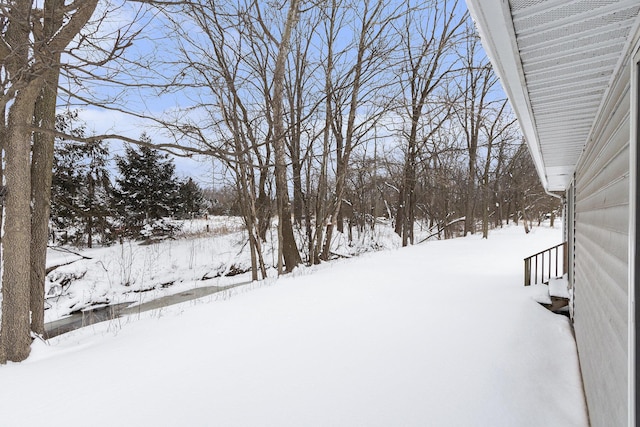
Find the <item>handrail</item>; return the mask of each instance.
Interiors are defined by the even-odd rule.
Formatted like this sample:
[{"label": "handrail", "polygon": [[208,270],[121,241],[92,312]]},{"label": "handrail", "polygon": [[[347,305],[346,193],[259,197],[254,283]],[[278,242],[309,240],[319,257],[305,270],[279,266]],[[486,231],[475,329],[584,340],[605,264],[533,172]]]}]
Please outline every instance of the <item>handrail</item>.
[{"label": "handrail", "polygon": [[[567,242],[564,242],[550,248],[539,252],[524,259],[524,285],[528,286],[532,284],[547,283],[553,277],[559,277],[565,274],[568,270],[567,247]],[[559,275],[559,268],[560,266],[559,259],[562,255],[562,269]],[[548,264],[545,267],[545,258]],[[562,252],[560,255],[560,248],[562,248]],[[553,276],[551,272],[555,272]],[[532,263],[534,267],[532,270]]]}]

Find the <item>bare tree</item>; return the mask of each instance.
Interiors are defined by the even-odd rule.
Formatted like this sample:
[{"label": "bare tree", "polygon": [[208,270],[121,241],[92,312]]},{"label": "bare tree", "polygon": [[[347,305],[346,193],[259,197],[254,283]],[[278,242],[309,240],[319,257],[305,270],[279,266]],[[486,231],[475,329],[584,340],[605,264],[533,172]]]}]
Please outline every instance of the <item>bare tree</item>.
[{"label": "bare tree", "polygon": [[[105,65],[115,59],[121,60],[123,53],[138,33],[131,30],[135,22],[129,22],[112,34],[104,35],[103,26],[114,9],[108,4],[96,15],[98,0],[47,0],[36,2],[18,0],[0,7],[0,75],[2,92],[0,98],[0,108],[4,111],[3,120],[6,175],[5,232],[2,244],[5,253],[2,272],[2,322],[0,326],[0,362],[21,360],[28,356],[31,339],[29,327],[37,334],[44,333],[44,276],[49,214],[53,148],[53,138],[61,133],[55,129],[56,96],[60,87],[58,81],[62,76],[75,90],[65,89],[68,96],[84,101],[79,85],[85,78],[109,81],[111,73],[103,70]],[[85,138],[85,140],[101,139],[102,137]]]},{"label": "bare tree", "polygon": [[[484,121],[483,130],[485,158],[480,179],[480,183],[482,191],[481,201],[482,221],[482,228],[483,238],[488,238],[491,210],[496,204],[501,205],[496,199],[498,195],[490,191],[493,187],[492,182],[497,182],[500,173],[506,160],[507,146],[512,144],[515,140],[516,136],[513,131],[516,120],[508,110],[508,103],[507,99],[503,99],[492,111],[488,111]],[[494,178],[492,181],[491,176],[492,174]]]},{"label": "bare tree", "polygon": [[435,136],[440,128],[449,117],[451,105],[443,95],[457,64],[453,56],[465,35],[461,29],[468,18],[467,14],[461,12],[458,1],[431,1],[426,4],[415,5],[410,1],[406,2],[407,12],[403,26],[398,30],[402,43],[403,58],[398,73],[402,91],[400,114],[407,123],[402,137],[406,142],[404,168],[396,216],[396,232],[402,236],[403,246],[414,242],[413,230],[416,217],[416,187],[417,181],[416,170],[418,159]]},{"label": "bare tree", "polygon": [[[278,260],[279,272],[290,271],[301,262],[293,230],[287,180],[287,140],[291,141],[292,132],[300,129],[297,122],[285,124],[284,96],[286,64],[290,51],[290,39],[298,18],[298,2],[291,3],[285,18],[272,9],[265,16],[260,2],[252,1],[223,5],[210,1],[206,2],[182,2],[185,23],[170,16],[179,37],[181,66],[189,81],[180,82],[183,87],[209,90],[197,99],[193,108],[202,111],[211,120],[196,122],[184,117],[174,124],[163,123],[168,129],[207,148],[211,154],[223,160],[236,174],[236,180],[243,202],[252,253],[261,259],[261,241],[265,239],[270,220],[271,197],[267,190],[271,175],[275,177],[276,195],[278,214],[279,253]],[[194,37],[188,31],[193,24],[200,30]],[[206,100],[212,95],[216,101],[212,104]],[[259,261],[264,276],[264,262]],[[275,33],[279,29],[283,32],[279,35]]]},{"label": "bare tree", "polygon": [[458,84],[461,95],[461,101],[455,112],[466,144],[468,165],[466,184],[465,223],[464,233],[475,233],[476,187],[477,181],[476,177],[478,149],[480,141],[481,130],[484,125],[484,117],[489,107],[497,101],[490,96],[498,80],[493,71],[489,61],[482,51],[479,38],[474,29],[473,24],[469,22],[467,32],[466,43],[461,53],[464,72]]},{"label": "bare tree", "polygon": [[[266,268],[262,252],[262,245],[265,240],[271,217],[271,199],[269,189],[272,173],[270,166],[272,151],[270,143],[273,131],[269,118],[270,112],[270,85],[266,69],[272,54],[270,41],[257,37],[255,23],[249,20],[244,7],[229,5],[223,9],[216,1],[200,2],[188,2],[176,9],[167,9],[167,16],[172,22],[178,48],[175,53],[176,63],[185,77],[178,84],[188,94],[193,87],[198,90],[191,97],[192,106],[187,106],[185,113],[194,110],[199,112],[195,119],[187,114],[173,122],[164,122],[163,126],[174,134],[176,139],[188,139],[207,150],[224,164],[234,174],[234,182],[248,234],[248,240],[251,257],[253,280],[258,280],[258,272],[266,278]],[[194,27],[198,28],[197,33],[190,30]]]},{"label": "bare tree", "polygon": [[[284,119],[287,123],[287,146],[291,163],[293,197],[292,201],[294,221],[298,226],[302,225],[303,213],[310,208],[308,201],[309,191],[303,192],[303,169],[310,170],[308,166],[313,149],[313,143],[317,141],[319,134],[316,130],[317,115],[322,99],[322,93],[317,76],[320,65],[313,55],[315,53],[314,40],[318,37],[317,32],[322,20],[321,8],[306,10],[292,35],[291,53],[288,57],[288,64],[284,85],[286,98]],[[307,227],[310,232],[311,223],[309,215],[305,215]]]},{"label": "bare tree", "polygon": [[[97,6],[97,0],[65,2],[46,1],[44,10],[34,8],[31,1],[22,0],[10,3],[0,8],[1,35],[0,42],[0,63],[4,80],[0,106],[9,108],[6,118],[5,151],[6,179],[5,225],[3,247],[2,292],[2,319],[0,329],[0,363],[23,360],[29,355],[31,339],[31,289],[30,285],[31,255],[30,241],[32,236],[31,221],[31,142],[36,101],[43,93],[43,89],[51,90],[60,54],[87,23]],[[58,18],[62,6],[64,10],[64,19]],[[44,13],[48,13],[43,20],[39,19]],[[45,174],[46,166],[41,169]],[[39,285],[34,293],[39,292]]]},{"label": "bare tree", "polygon": [[[322,132],[322,148],[320,157],[315,209],[315,229],[313,233],[313,237],[309,236],[309,262],[315,264],[319,263],[322,252],[323,234],[323,229],[327,214],[328,176],[330,146],[331,140],[331,124],[333,120],[333,106],[329,94],[333,93],[334,82],[332,81],[336,53],[334,49],[342,22],[340,11],[342,2],[338,0],[330,0],[322,10],[324,25],[322,36],[326,45],[322,61],[324,76],[324,124]],[[310,183],[310,169],[307,175]]]},{"label": "bare tree", "polygon": [[[346,186],[351,154],[356,146],[363,143],[385,114],[389,111],[390,97],[384,93],[390,89],[382,71],[390,65],[395,45],[391,32],[392,24],[402,16],[402,10],[386,0],[368,0],[350,5],[349,18],[353,20],[355,27],[353,32],[354,40],[353,45],[348,53],[354,58],[344,70],[338,70],[325,95],[332,103],[328,109],[330,118],[331,135],[327,134],[324,138],[333,137],[335,141],[335,188],[332,202],[327,212],[328,217],[321,259],[329,259],[332,238],[335,227],[342,231],[341,209]],[[333,3],[334,8],[341,6]]]},{"label": "bare tree", "polygon": [[539,180],[535,167],[526,143],[522,140],[518,145],[514,153],[507,161],[505,167],[506,172],[503,177],[503,184],[511,199],[511,205],[509,209],[516,225],[521,219],[526,233],[530,232],[533,221],[540,223],[548,213],[553,216],[560,207],[560,200],[547,194]]},{"label": "bare tree", "polygon": [[275,169],[276,191],[278,210],[278,235],[279,239],[278,268],[279,273],[292,271],[301,261],[294,234],[291,218],[291,208],[289,198],[287,178],[287,162],[285,146],[285,132],[283,116],[283,89],[285,73],[285,64],[290,48],[290,39],[292,31],[298,20],[299,9],[299,0],[291,0],[284,25],[284,30],[280,40],[274,69],[273,82],[273,111],[274,133],[273,143],[275,155]]}]

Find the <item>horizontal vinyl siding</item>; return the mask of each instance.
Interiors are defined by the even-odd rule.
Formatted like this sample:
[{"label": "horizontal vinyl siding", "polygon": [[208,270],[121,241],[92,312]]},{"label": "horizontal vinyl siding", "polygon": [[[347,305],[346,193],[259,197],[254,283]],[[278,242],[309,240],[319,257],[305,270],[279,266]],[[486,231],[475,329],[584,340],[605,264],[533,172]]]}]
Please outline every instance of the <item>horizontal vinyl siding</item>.
[{"label": "horizontal vinyl siding", "polygon": [[[616,230],[599,227],[589,222],[589,218],[583,218],[584,222],[579,225],[584,235],[589,235],[593,240],[589,242],[581,241],[583,245],[591,242],[592,246],[586,249],[586,251],[593,250],[599,251],[604,250],[602,257],[602,264],[610,265],[616,263],[616,268],[610,269],[615,272],[619,272],[621,268],[627,265],[628,256],[628,252],[625,245],[628,245],[628,233],[621,233]],[[624,279],[626,277],[619,277],[619,279]],[[612,213],[612,217],[617,214]],[[627,284],[625,283],[625,289]]]},{"label": "horizontal vinyl siding", "polygon": [[[597,182],[592,182],[589,188],[583,190],[583,194],[592,194],[583,199],[581,208],[583,213],[592,210],[598,210],[618,206],[628,207],[629,192],[628,183],[628,175],[616,177],[613,181]],[[628,168],[629,158],[629,151],[627,145],[627,149],[620,153],[616,158],[615,162],[607,166],[605,172],[623,170],[624,167]],[[603,173],[600,179],[604,180],[608,173]]]},{"label": "horizontal vinyl siding", "polygon": [[[607,329],[606,338],[612,340],[611,343],[621,350],[626,349],[626,340],[621,340],[618,333],[611,334],[612,330],[618,332],[621,328],[626,329],[627,317],[626,304],[620,304],[620,302],[626,300],[627,293],[625,288],[619,285],[618,281],[626,279],[619,270],[626,268],[626,264],[611,256],[600,257],[601,254],[595,255],[597,243],[592,242],[587,245],[578,245],[577,250],[581,253],[585,253],[584,261],[593,265],[602,264],[607,264],[609,268],[605,269],[596,268],[588,269],[584,269],[578,272],[578,276],[581,281],[591,280],[596,283],[605,284],[611,284],[606,290],[608,294],[606,298],[600,298],[601,295],[597,292],[581,292],[581,304],[589,303],[593,305],[593,312],[597,312],[602,315],[597,317],[599,321],[605,320],[602,326],[608,325],[614,329]],[[592,277],[585,277],[584,273],[592,275]],[[599,298],[599,299],[588,300],[589,298]],[[591,316],[590,320],[595,319]]]},{"label": "horizontal vinyl siding", "polygon": [[629,144],[630,132],[629,109],[629,77],[623,79],[614,89],[600,121],[593,132],[594,138],[586,148],[580,163],[577,168],[575,186],[576,191],[575,218],[574,325],[590,418],[593,427],[626,425],[627,412],[627,377],[628,279],[629,163]]}]

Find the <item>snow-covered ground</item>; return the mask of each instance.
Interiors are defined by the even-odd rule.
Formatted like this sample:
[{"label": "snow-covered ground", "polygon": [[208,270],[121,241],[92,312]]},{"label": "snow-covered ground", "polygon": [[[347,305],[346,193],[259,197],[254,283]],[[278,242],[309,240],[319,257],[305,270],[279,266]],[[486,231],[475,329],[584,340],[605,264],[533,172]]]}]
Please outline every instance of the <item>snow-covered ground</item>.
[{"label": "snow-covered ground", "polygon": [[[276,280],[239,287],[228,293],[83,328],[45,342],[35,341],[31,357],[23,363],[0,366],[0,426],[512,426],[587,426],[575,347],[567,317],[551,313],[535,302],[545,287],[522,287],[522,258],[561,241],[560,229],[536,228],[526,236],[521,226],[493,231],[487,241],[474,236],[452,240],[429,242],[409,248],[382,251],[300,270]],[[158,281],[173,280],[172,270],[186,267],[177,260],[175,266],[162,261]],[[197,256],[209,256],[196,248]]]},{"label": "snow-covered ground", "polygon": [[[222,286],[251,281],[250,273],[240,274],[250,270],[250,256],[246,233],[239,217],[220,217],[185,221],[177,238],[147,243],[128,241],[110,246],[82,250],[68,247],[50,248],[47,255],[47,267],[60,266],[49,272],[45,285],[45,322],[51,322],[73,313],[108,304],[132,303],[141,304],[151,300],[205,286]],[[374,250],[396,248],[402,243],[389,224],[379,224],[374,231],[355,235],[353,242],[349,243],[344,235],[335,232],[331,252],[347,257]],[[268,268],[277,264],[275,254],[277,246],[274,242],[277,232],[275,224],[267,235],[267,242],[263,245],[264,259]],[[272,278],[278,275],[275,269],[271,268],[267,271]],[[298,247],[307,248],[302,235]]]}]

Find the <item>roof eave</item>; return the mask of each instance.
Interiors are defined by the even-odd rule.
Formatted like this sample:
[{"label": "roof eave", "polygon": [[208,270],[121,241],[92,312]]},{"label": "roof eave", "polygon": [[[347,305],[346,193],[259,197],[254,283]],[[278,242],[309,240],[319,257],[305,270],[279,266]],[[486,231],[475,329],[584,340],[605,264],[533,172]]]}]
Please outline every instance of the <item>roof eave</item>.
[{"label": "roof eave", "polygon": [[543,187],[548,191],[564,191],[567,183],[555,183],[551,186],[545,172],[545,167],[530,101],[526,88],[526,81],[519,52],[516,43],[516,37],[508,2],[501,0],[467,0],[468,7],[482,41],[485,50],[498,76],[514,110],[527,143]]}]

